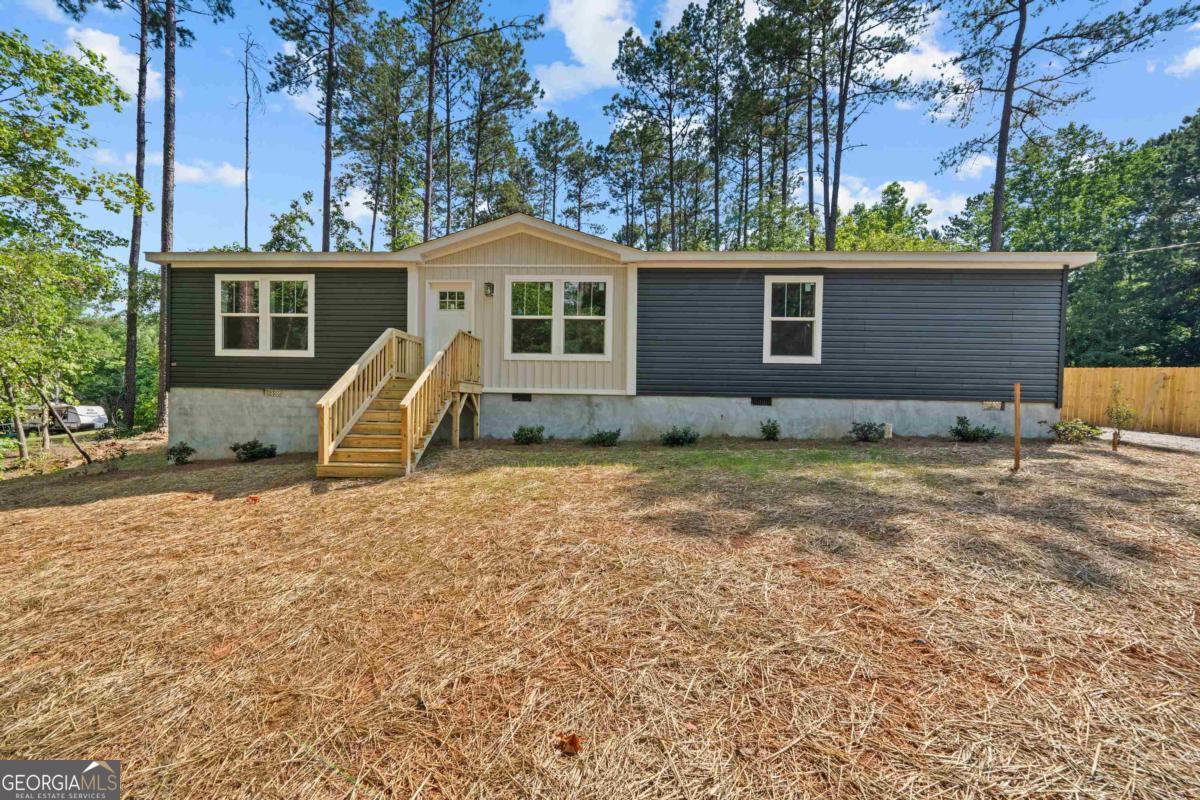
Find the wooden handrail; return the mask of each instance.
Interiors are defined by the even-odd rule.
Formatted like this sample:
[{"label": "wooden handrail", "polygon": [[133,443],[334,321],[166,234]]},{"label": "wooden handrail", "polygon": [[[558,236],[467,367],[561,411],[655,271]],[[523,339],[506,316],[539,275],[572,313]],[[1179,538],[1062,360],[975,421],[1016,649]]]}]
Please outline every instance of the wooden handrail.
[{"label": "wooden handrail", "polygon": [[481,339],[461,329],[451,339],[444,349],[438,351],[417,378],[401,402],[405,428],[404,462],[409,473],[415,465],[414,456],[420,442],[433,431],[427,430],[434,425],[460,384],[464,382],[479,382],[481,371]]},{"label": "wooden handrail", "polygon": [[318,464],[326,466],[332,453],[382,389],[393,377],[408,377],[416,373],[423,360],[423,342],[421,338],[393,328],[385,330],[316,403],[318,411]]}]

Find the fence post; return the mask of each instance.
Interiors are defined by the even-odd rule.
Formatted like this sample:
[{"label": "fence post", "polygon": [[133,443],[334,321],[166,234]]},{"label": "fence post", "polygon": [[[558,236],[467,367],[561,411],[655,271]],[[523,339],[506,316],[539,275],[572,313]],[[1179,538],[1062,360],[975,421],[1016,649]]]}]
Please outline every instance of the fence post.
[{"label": "fence post", "polygon": [[1012,468],[1014,472],[1019,471],[1021,463],[1021,383],[1014,383],[1013,389],[1014,399],[1014,464]]}]

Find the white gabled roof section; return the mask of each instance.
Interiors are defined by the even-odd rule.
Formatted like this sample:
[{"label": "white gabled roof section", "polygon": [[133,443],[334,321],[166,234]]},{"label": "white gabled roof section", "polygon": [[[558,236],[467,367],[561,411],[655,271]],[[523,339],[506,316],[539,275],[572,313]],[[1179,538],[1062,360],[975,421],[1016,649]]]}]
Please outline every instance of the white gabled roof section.
[{"label": "white gabled roof section", "polygon": [[1097,260],[1094,252],[943,252],[703,251],[648,252],[523,214],[517,213],[396,252],[298,253],[150,252],[145,255],[150,262],[178,266],[268,266],[272,264],[341,267],[392,267],[421,263],[522,233],[615,261],[643,268],[781,268],[874,269],[1052,269],[1081,267]]},{"label": "white gabled roof section", "polygon": [[578,231],[521,213],[517,213],[417,245],[402,252],[418,256],[421,261],[446,256],[456,252],[522,233],[579,250],[611,260],[626,261],[644,252],[597,236]]}]

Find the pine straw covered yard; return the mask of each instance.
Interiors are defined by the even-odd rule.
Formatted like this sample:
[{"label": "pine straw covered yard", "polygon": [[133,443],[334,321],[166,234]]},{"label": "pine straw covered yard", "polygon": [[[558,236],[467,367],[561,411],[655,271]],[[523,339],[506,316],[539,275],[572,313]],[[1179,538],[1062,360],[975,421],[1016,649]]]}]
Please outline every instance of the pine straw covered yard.
[{"label": "pine straw covered yard", "polygon": [[164,469],[153,456],[131,456],[115,474],[31,476],[0,482],[0,757],[120,757],[129,797],[496,797],[1181,797],[1200,787],[1200,458],[1133,448],[1028,446],[1024,472],[1010,476],[1007,445],[957,446],[949,442],[896,441],[878,445],[712,442],[684,452],[630,445],[598,451],[567,443],[524,449],[500,445],[436,451],[413,480],[316,482],[310,457]]}]

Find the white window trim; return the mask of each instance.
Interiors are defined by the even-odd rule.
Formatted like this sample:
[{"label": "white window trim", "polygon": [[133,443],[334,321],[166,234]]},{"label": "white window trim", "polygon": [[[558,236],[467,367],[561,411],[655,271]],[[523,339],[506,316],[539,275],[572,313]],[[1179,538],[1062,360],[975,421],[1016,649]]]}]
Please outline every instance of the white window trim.
[{"label": "white window trim", "polygon": [[[315,280],[313,274],[270,274],[223,273],[214,275],[214,339],[216,356],[233,357],[310,358],[315,357]],[[228,281],[257,281],[259,285],[259,348],[254,350],[244,349],[225,349],[223,345],[223,332],[221,300],[221,283]],[[308,305],[306,314],[271,314],[270,309],[269,281],[304,281],[307,285]],[[306,350],[270,350],[271,316],[288,317],[307,317],[308,345]]]},{"label": "white window trim", "polygon": [[[763,363],[786,364],[821,364],[822,325],[823,313],[823,275],[767,275],[764,279],[763,344]],[[771,298],[773,285],[777,283],[799,283],[797,282],[815,283],[815,317],[773,317],[771,313]],[[777,320],[813,321],[813,354],[809,356],[797,356],[773,355],[771,351],[771,323]]]},{"label": "white window trim", "polygon": [[[613,361],[612,348],[612,333],[615,279],[608,275],[506,275],[505,279],[504,308],[504,360],[517,361],[562,361],[609,362]],[[551,282],[553,286],[552,302],[551,353],[512,353],[512,285],[516,282]],[[564,296],[564,286],[565,282],[597,282],[605,284],[605,317],[584,317],[572,316],[571,319],[603,319],[605,325],[603,354],[564,354],[565,309]],[[544,315],[522,318],[545,319]]]}]

